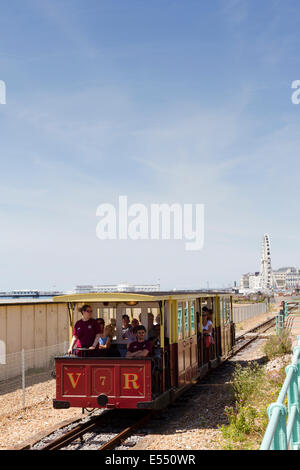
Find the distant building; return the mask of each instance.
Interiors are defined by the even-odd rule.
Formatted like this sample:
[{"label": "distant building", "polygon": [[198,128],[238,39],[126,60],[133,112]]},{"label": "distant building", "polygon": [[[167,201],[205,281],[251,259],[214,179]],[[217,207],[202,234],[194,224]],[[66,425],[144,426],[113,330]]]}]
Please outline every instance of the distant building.
[{"label": "distant building", "polygon": [[127,283],[121,283],[118,285],[98,285],[94,286],[90,285],[82,285],[76,286],[73,292],[76,293],[86,293],[105,292],[109,293],[114,292],[155,292],[160,291],[160,283],[149,285],[134,285]]},{"label": "distant building", "polygon": [[277,281],[277,284],[278,288],[298,288],[300,285],[300,272],[298,268],[294,267],[284,267],[272,272]]},{"label": "distant building", "polygon": [[243,291],[249,289],[249,279],[250,273],[249,273],[242,275],[240,282],[240,291]]},{"label": "distant building", "polygon": [[277,270],[275,270],[273,271],[273,275],[276,281],[277,287],[280,289],[282,289],[286,287],[286,276],[287,272],[286,272],[288,268],[281,268]]},{"label": "distant building", "polygon": [[249,276],[249,289],[255,291],[256,291],[260,290],[261,286],[261,276],[259,272],[257,272]]},{"label": "distant building", "polygon": [[[271,275],[274,280],[274,283],[277,289],[291,289],[300,288],[300,269],[293,267],[285,267],[272,271]],[[247,293],[254,292],[259,290],[263,290],[261,284],[260,273],[247,273],[242,276],[240,282],[240,287],[239,292],[243,293]]]},{"label": "distant building", "polygon": [[240,282],[240,287],[239,292],[241,293],[245,293],[256,292],[260,290],[261,282],[261,277],[259,272],[254,272],[256,273],[248,273],[243,275]]}]

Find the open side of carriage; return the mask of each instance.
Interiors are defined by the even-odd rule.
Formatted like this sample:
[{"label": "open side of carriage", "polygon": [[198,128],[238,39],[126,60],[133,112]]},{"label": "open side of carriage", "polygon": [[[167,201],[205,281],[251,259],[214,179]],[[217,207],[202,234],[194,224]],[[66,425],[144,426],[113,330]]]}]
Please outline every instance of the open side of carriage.
[{"label": "open side of carriage", "polygon": [[[64,302],[68,308],[71,332],[78,317],[78,308],[84,304],[90,304],[96,317],[103,317],[106,324],[116,321],[116,334],[113,340],[112,353],[107,357],[91,357],[61,356],[56,358],[56,398],[53,403],[55,408],[79,407],[84,408],[145,408],[162,409],[172,402],[201,376],[205,375],[210,367],[216,367],[229,353],[235,343],[234,326],[232,319],[232,299],[230,295],[221,293],[212,294],[195,291],[187,292],[160,292],[148,294],[124,293],[108,293],[79,294],[55,297],[53,302]],[[122,338],[122,317],[126,313],[130,319],[136,318],[144,325],[148,334],[154,320],[158,326],[159,337],[150,357],[136,358],[119,357],[113,353],[119,346],[128,342]],[[202,329],[202,309],[204,305],[213,310],[214,344],[210,346],[209,355],[205,354],[205,346]]]}]

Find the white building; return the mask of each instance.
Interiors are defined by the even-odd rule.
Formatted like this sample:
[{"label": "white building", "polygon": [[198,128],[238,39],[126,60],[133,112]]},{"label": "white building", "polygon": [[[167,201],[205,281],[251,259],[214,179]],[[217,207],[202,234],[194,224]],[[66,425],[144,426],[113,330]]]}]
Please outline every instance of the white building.
[{"label": "white building", "polygon": [[298,268],[292,267],[285,267],[279,269],[275,271],[273,271],[273,274],[277,281],[278,288],[295,288],[300,286],[300,271]]},{"label": "white building", "polygon": [[273,271],[273,275],[276,281],[277,285],[277,286],[279,289],[283,288],[283,290],[286,286],[286,281],[287,269],[289,268],[281,268],[277,270],[275,270]]},{"label": "white building", "polygon": [[[293,267],[284,267],[277,270],[272,271],[272,278],[274,279],[274,283],[277,289],[294,289],[300,287],[300,269]],[[249,293],[256,292],[260,290],[264,290],[262,286],[260,273],[246,273],[241,278],[239,291],[242,293]]]},{"label": "white building", "polygon": [[256,272],[256,273],[250,275],[249,278],[249,289],[252,291],[257,291],[261,289],[261,277],[260,273]]},{"label": "white building", "polygon": [[94,286],[90,285],[80,285],[75,287],[72,293],[85,293],[106,292],[108,293],[113,292],[155,292],[160,291],[160,283],[149,285],[134,285],[127,283],[121,283],[118,285],[98,285]]},{"label": "white building", "polygon": [[242,275],[240,282],[240,291],[243,291],[249,289],[249,279],[250,273],[249,273]]},{"label": "white building", "polygon": [[240,287],[239,292],[242,293],[253,293],[257,292],[262,289],[261,288],[261,277],[259,272],[254,272],[256,273],[248,273],[243,275],[240,282]]}]

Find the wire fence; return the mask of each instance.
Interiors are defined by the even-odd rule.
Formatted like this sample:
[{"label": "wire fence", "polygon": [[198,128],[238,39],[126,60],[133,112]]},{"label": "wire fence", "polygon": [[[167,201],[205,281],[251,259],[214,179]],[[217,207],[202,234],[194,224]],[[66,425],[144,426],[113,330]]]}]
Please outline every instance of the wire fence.
[{"label": "wire fence", "polygon": [[[0,371],[0,415],[7,409],[7,404],[11,399],[15,408],[25,407],[33,403],[32,396],[30,396],[29,390],[33,385],[48,381],[55,378],[55,356],[66,354],[68,347],[67,341],[60,344],[29,350],[23,350],[16,353],[8,354],[1,358]],[[37,397],[41,401],[44,397]],[[6,394],[12,394],[11,398]]]}]

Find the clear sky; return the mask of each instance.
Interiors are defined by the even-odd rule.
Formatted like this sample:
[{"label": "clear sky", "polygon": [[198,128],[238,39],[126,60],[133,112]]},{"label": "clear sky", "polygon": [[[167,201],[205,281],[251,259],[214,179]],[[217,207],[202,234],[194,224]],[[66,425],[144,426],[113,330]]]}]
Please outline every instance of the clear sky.
[{"label": "clear sky", "polygon": [[[76,284],[129,282],[152,283],[159,278],[162,288],[196,288],[228,285],[239,279],[242,273],[259,270],[261,240],[264,233],[270,234],[273,268],[300,264],[299,241],[300,237],[299,210],[300,183],[300,105],[291,104],[291,82],[300,78],[299,31],[300,5],[299,0],[150,0],[1,0],[0,6],[0,79],[6,82],[8,104],[0,106],[1,199],[0,290],[26,288],[53,288],[70,289]],[[202,251],[186,252],[183,241],[100,241],[96,236],[96,207],[103,202],[116,203],[119,195],[127,195],[129,203],[205,203],[205,242]]]}]

